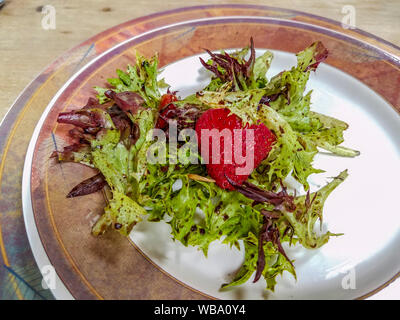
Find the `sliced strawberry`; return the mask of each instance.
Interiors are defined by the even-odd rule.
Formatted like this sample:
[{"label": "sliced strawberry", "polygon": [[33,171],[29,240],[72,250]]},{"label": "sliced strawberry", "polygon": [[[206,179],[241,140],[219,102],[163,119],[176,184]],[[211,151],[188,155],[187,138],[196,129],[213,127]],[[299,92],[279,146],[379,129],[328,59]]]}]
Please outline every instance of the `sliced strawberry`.
[{"label": "sliced strawberry", "polygon": [[178,99],[176,95],[172,93],[168,93],[161,96],[159,107],[159,117],[158,119],[155,127],[159,129],[164,129],[168,128],[167,119],[172,118],[175,116],[177,108],[172,102],[177,101]]},{"label": "sliced strawberry", "polygon": [[160,100],[159,109],[160,110],[161,110],[168,105],[173,102],[178,100],[177,96],[175,94],[171,93],[167,93],[167,94],[162,95]]},{"label": "sliced strawberry", "polygon": [[[224,189],[233,190],[235,189],[226,177],[240,185],[246,180],[250,174],[268,155],[275,140],[275,136],[264,124],[244,125],[239,117],[234,114],[230,114],[230,110],[225,108],[219,109],[210,109],[203,113],[196,123],[196,131],[200,150],[202,150],[202,143],[208,143],[208,158],[206,153],[201,155],[205,161],[208,173],[216,182],[218,186]],[[228,129],[232,138],[231,146],[226,149],[232,151],[231,155],[225,153],[225,140],[221,134],[220,139],[220,149],[215,151],[220,153],[220,159],[219,163],[212,163],[213,148],[211,147],[212,139],[206,139],[206,135],[202,137],[202,129],[209,129],[207,130],[218,129],[218,137],[223,129]],[[250,159],[252,152],[254,160],[248,174],[237,174],[236,169],[245,167],[246,163],[237,164],[235,153],[235,144],[240,151],[240,141],[234,141],[239,139],[240,135],[235,137],[234,130],[242,130],[241,135],[242,141],[241,146],[242,158]],[[248,129],[253,130],[254,135],[254,139],[251,139]]]},{"label": "sliced strawberry", "polygon": [[159,116],[155,126],[155,128],[162,129],[162,130],[167,129],[168,125],[167,120],[168,122],[168,119],[174,118],[177,112],[177,107],[173,104],[168,104],[167,106],[162,109],[159,113]]}]

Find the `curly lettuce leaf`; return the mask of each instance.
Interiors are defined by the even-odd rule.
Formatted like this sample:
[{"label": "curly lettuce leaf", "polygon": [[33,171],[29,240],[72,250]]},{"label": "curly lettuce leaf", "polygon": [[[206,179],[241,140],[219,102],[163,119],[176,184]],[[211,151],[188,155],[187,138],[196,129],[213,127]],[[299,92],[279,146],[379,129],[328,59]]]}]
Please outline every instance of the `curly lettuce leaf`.
[{"label": "curly lettuce leaf", "polygon": [[[204,89],[204,91],[220,91],[221,86],[230,83],[231,85],[229,90],[234,91],[246,90],[265,87],[268,81],[266,77],[266,74],[271,64],[273,58],[273,54],[267,50],[261,57],[255,58],[255,52],[253,40],[251,38],[251,45],[242,49],[229,53],[222,51],[221,53],[217,54],[207,51],[211,58],[206,62],[200,58],[202,65],[208,70],[214,73],[214,76],[209,83]],[[249,51],[251,53],[247,61],[245,58]]]},{"label": "curly lettuce leaf", "polygon": [[249,81],[251,78],[255,60],[255,52],[253,40],[251,39],[250,51],[251,53],[247,62],[244,58],[245,49],[235,53],[233,55],[223,51],[222,53],[213,53],[208,50],[205,51],[211,56],[210,60],[206,63],[201,57],[200,60],[201,64],[208,70],[215,74],[215,78],[219,78],[222,83],[231,82],[233,91],[248,90]]},{"label": "curly lettuce leaf", "polygon": [[339,146],[343,141],[343,131],[347,129],[348,125],[342,121],[310,111],[310,105],[311,91],[304,94],[309,76],[311,70],[315,71],[319,63],[323,61],[327,55],[327,50],[320,42],[316,42],[309,47],[297,54],[298,65],[289,71],[285,71],[272,78],[265,88],[267,92],[261,101],[279,113],[290,125],[294,131],[305,134],[307,137],[304,139],[321,148],[341,156],[346,156],[353,157],[359,155],[359,152],[345,147]]},{"label": "curly lettuce leaf", "polygon": [[318,120],[322,125],[322,127],[318,129],[305,134],[304,137],[306,140],[310,141],[320,148],[331,152],[337,155],[347,157],[354,157],[360,155],[359,151],[342,146],[339,145],[344,142],[343,133],[349,126],[344,122],[334,118],[314,112],[310,112],[311,117]]},{"label": "curly lettuce leaf", "polygon": [[143,205],[150,208],[148,221],[158,221],[162,220],[167,212],[165,209],[170,199],[176,195],[174,188],[174,185],[179,178],[192,173],[195,174],[205,175],[206,172],[204,167],[196,165],[172,165],[148,164],[147,169],[149,173],[145,175],[140,183],[140,191],[142,195],[142,199]]},{"label": "curly lettuce leaf", "polygon": [[104,210],[104,213],[95,224],[92,228],[92,234],[96,236],[103,234],[109,227],[114,227],[112,228],[125,236],[128,236],[132,229],[136,224],[142,220],[142,216],[147,213],[145,209],[138,204],[133,200],[124,194],[117,191],[118,190],[113,190],[113,196],[109,203]]},{"label": "curly lettuce leaf", "polygon": [[326,59],[328,55],[328,51],[326,47],[319,41],[317,41],[302,51],[296,54],[298,64],[298,68],[299,68],[303,71],[315,71],[319,64]]},{"label": "curly lettuce leaf", "polygon": [[[291,127],[279,114],[271,108],[260,108],[259,114],[260,120],[275,134],[277,141],[267,158],[262,163],[261,171],[263,177],[267,177],[269,183],[279,180],[283,180],[291,171],[294,178],[302,184],[307,191],[309,187],[307,180],[310,174],[322,172],[324,171],[313,168],[312,164],[314,156],[318,152],[314,145],[307,143]],[[261,170],[256,170],[255,177]]]},{"label": "curly lettuce leaf", "polygon": [[129,153],[124,144],[120,140],[120,130],[108,130],[104,132],[96,139],[91,142],[93,162],[94,166],[102,173],[111,189],[125,194],[130,192],[129,179],[129,174],[128,169],[129,163],[128,161]]},{"label": "curly lettuce leaf", "polygon": [[202,91],[197,93],[196,97],[202,104],[207,106],[210,108],[227,108],[242,119],[243,123],[255,124],[259,122],[257,115],[259,103],[261,99],[265,94],[266,91],[263,89],[252,89],[252,90],[232,92],[221,91],[221,92]]},{"label": "curly lettuce leaf", "polygon": [[[271,242],[268,242],[263,246],[265,258],[265,266],[262,272],[262,275],[266,282],[266,288],[271,291],[274,291],[276,283],[276,277],[286,271],[293,275],[296,278],[295,270],[291,262],[287,260]],[[223,289],[243,284],[249,280],[257,268],[258,248],[258,239],[251,231],[244,240],[245,258],[243,265],[236,274],[234,278],[230,283],[221,285]]]},{"label": "curly lettuce leaf", "polygon": [[218,187],[215,184],[191,180],[187,175],[179,177],[182,182],[182,188],[178,191],[169,194],[169,200],[165,204],[166,212],[171,218],[170,223],[174,239],[181,241],[185,246],[189,245],[198,247],[206,256],[210,242],[220,239],[227,244],[238,247],[238,241],[247,235],[249,231],[256,232],[259,226],[260,218],[259,212],[251,207],[251,201],[240,194],[236,192],[229,192]]},{"label": "curly lettuce leaf", "polygon": [[[160,169],[160,165],[149,165],[149,173],[143,180],[145,187],[142,192],[149,195],[148,200],[143,204],[149,207],[150,221],[160,221],[167,214],[173,238],[179,241],[186,246],[194,246],[200,248],[206,256],[210,242],[220,239],[231,246],[238,246],[238,242],[241,238],[246,237],[249,231],[257,232],[261,219],[259,212],[251,206],[251,200],[236,192],[229,192],[220,188],[213,183],[192,179],[193,175],[200,177],[206,173],[203,166],[189,165],[183,168],[172,165]],[[173,187],[178,180],[182,186],[177,190]]]},{"label": "curly lettuce leaf", "polygon": [[304,95],[309,76],[311,70],[315,70],[319,63],[327,57],[322,54],[326,50],[320,42],[316,42],[309,47],[297,54],[298,65],[293,67],[288,71],[284,71],[272,78],[265,88],[267,92],[264,98],[265,103],[276,111],[280,113],[291,126],[295,130],[301,132],[308,132],[320,127],[320,123],[314,118],[310,116],[310,104],[311,90]]},{"label": "curly lettuce leaf", "polygon": [[340,235],[329,232],[318,234],[315,229],[316,222],[319,220],[320,228],[322,228],[323,218],[323,210],[324,204],[327,198],[332,191],[346,179],[348,175],[347,170],[342,172],[329,183],[316,192],[295,198],[294,202],[296,206],[296,210],[292,212],[283,209],[282,213],[294,229],[294,232],[300,244],[306,248],[312,249],[321,247],[323,245],[327,242],[331,236],[336,236]]},{"label": "curly lettuce leaf", "polygon": [[223,237],[222,242],[239,248],[238,241],[247,235],[249,231],[256,232],[261,221],[259,211],[251,206],[251,201],[237,192],[231,192],[221,189],[213,183],[204,183],[198,182],[203,188],[204,192],[207,196],[208,201],[200,204],[199,208],[205,215],[205,223],[207,232],[214,234],[218,239]]},{"label": "curly lettuce leaf", "polygon": [[[100,133],[95,140],[91,141],[93,164],[103,175],[112,192],[112,198],[109,202],[109,204],[105,209],[103,214],[93,228],[92,234],[97,235],[102,234],[109,226],[113,225],[116,230],[124,235],[128,235],[135,224],[141,220],[141,216],[147,213],[145,209],[136,202],[137,198],[137,167],[134,166],[134,154],[131,150],[136,150],[137,145],[132,146],[129,151],[120,139],[120,131],[112,129],[108,129]],[[139,152],[143,149],[139,147]]]},{"label": "curly lettuce leaf", "polygon": [[[139,183],[146,171],[147,161],[147,151],[150,146],[155,142],[148,138],[154,126],[155,122],[155,115],[153,110],[149,109],[146,109],[141,111],[134,115],[129,115],[132,121],[138,125],[140,131],[140,135],[135,145],[131,147],[129,156],[130,172],[131,176],[135,179],[135,190],[137,190],[138,186],[137,184]],[[136,193],[136,198],[138,198],[140,194]]]},{"label": "curly lettuce leaf", "polygon": [[309,72],[306,73],[301,71],[297,68],[292,68],[292,70],[284,72],[273,78],[266,88],[267,105],[280,113],[291,126],[295,130],[301,132],[306,132],[310,131],[314,128],[319,126],[319,122],[309,116],[311,91],[304,95],[305,88],[309,77]]},{"label": "curly lettuce leaf", "polygon": [[273,55],[271,51],[266,51],[264,54],[256,58],[255,61],[252,73],[252,77],[251,81],[252,81],[250,88],[251,89],[259,88],[263,88],[267,85],[268,81],[266,74],[268,71],[271,65],[273,59]]},{"label": "curly lettuce leaf", "polygon": [[[113,87],[113,91],[118,93],[121,92],[130,91],[138,93],[144,100],[147,106],[157,109],[161,95],[159,91],[159,86],[165,87],[165,82],[159,82],[157,79],[158,73],[158,56],[156,55],[149,59],[147,59],[136,53],[136,62],[134,66],[128,65],[126,72],[119,69],[116,70],[118,78],[111,78],[107,79],[108,83]],[[97,92],[97,97],[100,103],[103,103],[109,100],[105,95],[106,89],[99,87],[94,87]]]}]

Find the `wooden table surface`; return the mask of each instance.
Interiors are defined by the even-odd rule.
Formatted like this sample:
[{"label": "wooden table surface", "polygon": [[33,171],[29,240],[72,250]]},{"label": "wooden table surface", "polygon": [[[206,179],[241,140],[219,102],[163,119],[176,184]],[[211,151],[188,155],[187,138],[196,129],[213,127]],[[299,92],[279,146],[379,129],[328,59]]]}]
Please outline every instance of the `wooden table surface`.
[{"label": "wooden table surface", "polygon": [[[18,95],[31,80],[51,62],[65,51],[103,30],[131,19],[157,12],[187,6],[211,4],[241,3],[273,6],[287,8],[306,12],[341,21],[345,15],[342,11],[343,7],[347,5],[354,6],[356,14],[355,26],[400,46],[400,0],[394,0],[255,0],[229,1],[207,0],[200,1],[186,0],[99,0],[93,1],[71,0],[28,0],[24,1],[6,0],[4,5],[0,10],[0,117],[1,120]],[[43,30],[41,21],[43,17],[42,10],[43,5],[52,5],[56,10],[56,30]]]}]

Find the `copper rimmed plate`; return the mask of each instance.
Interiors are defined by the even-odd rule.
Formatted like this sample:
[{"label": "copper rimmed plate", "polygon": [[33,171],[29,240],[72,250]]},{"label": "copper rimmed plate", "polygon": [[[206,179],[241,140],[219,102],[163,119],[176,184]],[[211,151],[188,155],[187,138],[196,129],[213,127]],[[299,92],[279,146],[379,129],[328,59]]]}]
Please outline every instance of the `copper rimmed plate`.
[{"label": "copper rimmed plate", "polygon": [[[400,249],[400,221],[395,204],[395,184],[400,176],[399,169],[400,141],[397,133],[400,127],[400,95],[398,89],[400,82],[399,48],[358,30],[347,30],[332,21],[293,11],[257,6],[240,5],[185,8],[134,20],[104,32],[69,52],[50,67],[25,90],[12,110],[19,115],[10,133],[5,151],[12,150],[12,145],[21,140],[26,144],[33,132],[26,156],[22,194],[26,228],[38,266],[53,264],[58,275],[59,282],[53,292],[57,298],[154,299],[253,298],[289,299],[294,298],[337,298],[350,299],[368,296],[394,278],[400,269],[400,258],[392,253]],[[105,79],[134,59],[135,49],[148,56],[159,52],[161,66],[165,66],[165,78],[181,94],[193,91],[200,86],[198,56],[205,46],[212,50],[235,48],[245,46],[252,35],[258,50],[273,50],[276,58],[271,72],[278,72],[294,63],[293,54],[316,40],[321,40],[330,51],[330,58],[310,80],[310,88],[314,88],[313,107],[351,123],[346,141],[361,150],[362,156],[357,159],[332,159],[322,154],[317,160],[328,172],[325,178],[347,167],[350,171],[350,179],[330,199],[326,209],[326,221],[332,230],[345,233],[344,237],[334,239],[324,248],[313,252],[293,251],[299,279],[297,284],[287,277],[280,280],[275,293],[265,293],[261,285],[248,284],[240,289],[222,293],[217,288],[240,264],[241,254],[216,244],[211,248],[210,257],[206,260],[194,250],[171,244],[166,227],[161,224],[143,224],[138,226],[129,239],[110,233],[98,240],[90,236],[90,225],[105,205],[100,194],[72,200],[64,197],[72,186],[92,173],[88,168],[72,164],[58,165],[49,161],[50,152],[66,144],[66,128],[58,127],[55,120],[60,111],[80,107],[93,94],[92,86],[104,84]],[[355,271],[356,288],[343,288],[343,277]],[[12,158],[5,153],[2,172],[12,165]],[[315,186],[327,180],[314,180]],[[32,112],[34,105],[40,107]]]}]

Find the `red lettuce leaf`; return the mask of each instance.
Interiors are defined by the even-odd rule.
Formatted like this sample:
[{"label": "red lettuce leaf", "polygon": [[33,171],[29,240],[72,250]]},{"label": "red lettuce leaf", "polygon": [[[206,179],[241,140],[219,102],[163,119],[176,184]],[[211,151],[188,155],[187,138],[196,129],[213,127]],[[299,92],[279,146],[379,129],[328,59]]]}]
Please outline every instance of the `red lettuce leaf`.
[{"label": "red lettuce leaf", "polygon": [[96,192],[100,190],[107,184],[104,177],[101,173],[98,174],[90,178],[83,181],[72,189],[69,193],[68,192],[67,198],[69,198],[86,195]]},{"label": "red lettuce leaf", "polygon": [[143,106],[145,101],[139,94],[134,92],[128,91],[117,93],[111,90],[107,90],[105,93],[106,96],[111,99],[115,101],[115,102],[122,111],[133,113],[131,114],[136,114],[139,109],[144,107]]}]

